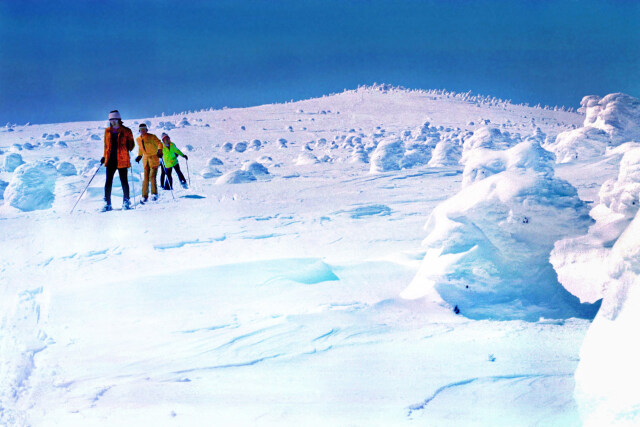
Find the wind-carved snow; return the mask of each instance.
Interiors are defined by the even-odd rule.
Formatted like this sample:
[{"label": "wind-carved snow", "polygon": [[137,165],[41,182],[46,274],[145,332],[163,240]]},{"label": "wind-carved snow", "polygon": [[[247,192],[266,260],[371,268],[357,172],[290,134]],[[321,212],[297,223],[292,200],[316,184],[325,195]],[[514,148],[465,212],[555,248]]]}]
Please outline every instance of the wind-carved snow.
[{"label": "wind-carved snow", "polygon": [[582,233],[592,224],[586,204],[578,198],[576,190],[567,182],[554,177],[553,156],[534,141],[528,141],[504,151],[470,147],[463,157],[466,161],[462,191],[436,207],[431,214],[425,227],[428,234],[423,244],[426,249],[426,255],[416,276],[401,296],[411,299],[425,297],[435,302],[441,299],[467,317],[479,318],[536,320],[540,318],[592,317],[598,308],[588,304],[582,305],[559,284],[548,258],[554,243],[561,238]]}]

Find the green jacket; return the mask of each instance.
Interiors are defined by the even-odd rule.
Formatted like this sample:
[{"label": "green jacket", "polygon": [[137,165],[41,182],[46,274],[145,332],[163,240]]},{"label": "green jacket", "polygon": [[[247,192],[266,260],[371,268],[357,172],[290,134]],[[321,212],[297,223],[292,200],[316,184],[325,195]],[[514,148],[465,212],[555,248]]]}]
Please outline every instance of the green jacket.
[{"label": "green jacket", "polygon": [[162,145],[163,159],[166,169],[174,166],[178,163],[177,156],[179,155],[184,157],[184,155],[176,146],[173,142],[170,142],[170,147],[168,147],[163,143]]}]

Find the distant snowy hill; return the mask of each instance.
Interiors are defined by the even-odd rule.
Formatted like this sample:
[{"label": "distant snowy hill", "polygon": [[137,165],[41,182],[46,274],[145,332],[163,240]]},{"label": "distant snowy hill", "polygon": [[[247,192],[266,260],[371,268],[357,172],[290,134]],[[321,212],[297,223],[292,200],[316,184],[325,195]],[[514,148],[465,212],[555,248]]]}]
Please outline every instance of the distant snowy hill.
[{"label": "distant snowy hill", "polygon": [[134,161],[128,176],[136,209],[121,212],[122,191],[116,174],[113,189],[114,212],[102,213],[105,172],[98,162],[103,153],[105,121],[34,125],[8,124],[0,129],[0,424],[7,425],[402,425],[542,425],[630,425],[640,420],[633,388],[636,351],[632,344],[638,275],[638,100],[623,94],[584,97],[580,111],[519,105],[491,97],[377,85],[303,101],[238,109],[191,111],[154,117],[122,119],[137,137],[140,122],[158,137],[165,131],[188,158],[178,160],[189,181],[189,189],[160,190],[160,200],[140,205],[142,167]]}]

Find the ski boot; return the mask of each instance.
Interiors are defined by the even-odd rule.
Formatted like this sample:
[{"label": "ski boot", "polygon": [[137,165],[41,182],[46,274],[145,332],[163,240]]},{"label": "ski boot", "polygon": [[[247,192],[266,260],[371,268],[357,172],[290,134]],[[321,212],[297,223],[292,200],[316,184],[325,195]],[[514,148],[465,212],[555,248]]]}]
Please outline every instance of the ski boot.
[{"label": "ski boot", "polygon": [[187,183],[185,182],[181,182],[181,184],[184,189],[188,189]]},{"label": "ski boot", "polygon": [[156,201],[158,200],[158,196],[157,194],[153,194],[152,197],[152,201]]},{"label": "ski boot", "polygon": [[123,204],[123,210],[128,210],[132,208],[131,203],[129,199],[124,199]]},{"label": "ski boot", "polygon": [[102,209],[101,211],[103,212],[107,212],[112,210],[112,207],[110,203],[107,203]]}]

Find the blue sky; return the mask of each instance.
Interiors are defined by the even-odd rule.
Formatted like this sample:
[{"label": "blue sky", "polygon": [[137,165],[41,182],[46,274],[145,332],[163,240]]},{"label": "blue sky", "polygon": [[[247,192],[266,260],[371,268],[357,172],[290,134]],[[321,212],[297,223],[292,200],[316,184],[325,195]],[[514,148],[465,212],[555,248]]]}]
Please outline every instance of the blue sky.
[{"label": "blue sky", "polygon": [[110,109],[118,108],[126,119],[192,109],[248,106],[314,97],[375,82],[415,88],[467,91],[535,104],[578,106],[583,95],[623,92],[640,97],[640,2],[628,0],[502,1],[442,0],[438,1],[326,0],[197,1],[86,1],[0,0],[0,122],[43,123],[104,119]]}]

